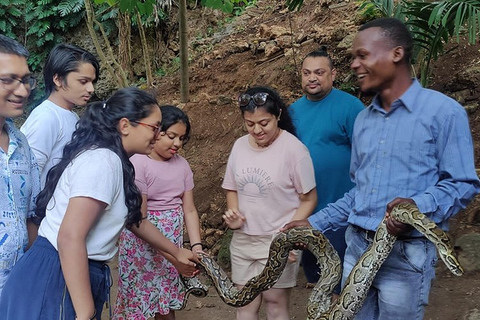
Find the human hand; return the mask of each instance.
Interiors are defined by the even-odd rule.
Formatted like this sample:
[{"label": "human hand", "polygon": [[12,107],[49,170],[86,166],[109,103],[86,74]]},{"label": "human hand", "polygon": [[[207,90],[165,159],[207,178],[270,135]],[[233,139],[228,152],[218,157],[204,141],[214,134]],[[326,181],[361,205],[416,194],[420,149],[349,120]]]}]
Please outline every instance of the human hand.
[{"label": "human hand", "polygon": [[186,277],[192,277],[196,275],[200,272],[198,268],[196,268],[196,262],[198,262],[198,258],[192,251],[183,248],[179,248],[179,251],[175,257],[176,261],[172,262],[180,274]]},{"label": "human hand", "polygon": [[222,217],[230,229],[237,229],[241,228],[244,224],[246,220],[245,216],[235,209],[228,209]]},{"label": "human hand", "polygon": [[299,250],[291,250],[289,253],[288,260],[289,262],[293,262],[292,263],[297,261],[298,260],[299,252],[300,254]]},{"label": "human hand", "polygon": [[280,227],[280,232],[286,232],[286,231],[295,227],[300,227],[304,226],[308,227],[312,227],[308,220],[306,219],[302,219],[304,220],[295,220],[290,222],[286,224],[281,228]]},{"label": "human hand", "polygon": [[[280,227],[280,232],[285,232],[295,227],[301,227],[305,226],[308,227],[312,227],[308,220],[306,219],[302,219],[304,220],[295,220],[290,222],[286,224],[281,228]],[[303,243],[297,243],[294,245],[294,249],[302,250],[306,250],[308,246]],[[289,257],[290,259],[290,255],[289,253]]]},{"label": "human hand", "polygon": [[415,204],[414,200],[407,198],[396,198],[387,204],[386,219],[386,224],[388,233],[393,234],[391,235],[398,236],[407,233],[413,230],[413,228],[411,225],[400,222],[394,219],[390,214],[393,209],[397,205],[401,203],[408,203]]}]

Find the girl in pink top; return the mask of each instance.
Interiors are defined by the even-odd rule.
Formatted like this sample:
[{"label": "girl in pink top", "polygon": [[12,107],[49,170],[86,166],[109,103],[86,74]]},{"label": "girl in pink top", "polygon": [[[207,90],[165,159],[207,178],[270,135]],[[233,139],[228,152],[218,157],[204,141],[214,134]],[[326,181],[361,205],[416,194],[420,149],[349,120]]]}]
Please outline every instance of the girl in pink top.
[{"label": "girl in pink top", "polygon": [[[193,191],[193,174],[187,161],[177,153],[188,140],[190,135],[190,125],[187,115],[177,107],[171,106],[161,106],[162,122],[160,135],[150,155],[134,156],[130,159],[135,168],[135,181],[142,193],[143,202],[142,209],[144,216],[168,238],[180,248],[183,243],[183,230],[184,220],[194,253],[202,250],[200,235],[199,218],[194,204]],[[173,257],[165,253],[160,254],[153,248],[129,231],[124,231],[120,237],[119,254],[119,269],[118,292],[114,319],[135,319],[140,320],[152,318],[158,319],[175,319],[174,311],[180,308],[184,299],[184,289],[180,282],[179,275],[182,271]]]},{"label": "girl in pink top", "polygon": [[[262,271],[267,260],[270,244],[274,236],[284,224],[301,217],[307,218],[315,208],[317,199],[313,166],[308,150],[294,135],[295,132],[285,104],[277,93],[269,87],[254,87],[241,94],[238,100],[248,134],[240,138],[236,141],[230,154],[222,187],[226,189],[227,209],[223,217],[228,226],[235,230],[230,247],[232,268],[232,280],[240,289],[248,280]],[[263,300],[266,304],[267,319],[286,320],[290,319],[288,310],[291,288],[296,285],[299,259],[291,252],[288,263],[281,277],[272,289],[265,291],[250,304],[237,309],[237,320],[258,319],[258,311]]]}]

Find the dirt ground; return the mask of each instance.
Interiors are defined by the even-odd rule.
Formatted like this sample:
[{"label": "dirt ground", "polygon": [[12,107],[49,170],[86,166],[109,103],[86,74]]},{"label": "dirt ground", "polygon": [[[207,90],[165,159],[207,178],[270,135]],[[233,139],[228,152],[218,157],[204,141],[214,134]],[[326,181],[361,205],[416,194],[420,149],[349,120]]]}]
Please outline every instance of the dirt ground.
[{"label": "dirt ground", "polygon": [[[176,75],[157,79],[155,93],[161,103],[178,104],[186,110],[192,122],[193,137],[184,150],[184,154],[191,166],[195,175],[195,201],[201,218],[202,236],[209,252],[216,257],[224,246],[222,239],[226,231],[221,219],[225,204],[224,194],[220,188],[229,152],[236,138],[245,134],[235,100],[240,91],[251,85],[260,84],[275,87],[289,104],[299,97],[301,93],[297,71],[304,55],[323,44],[327,45],[338,71],[336,87],[351,88],[352,77],[349,68],[350,57],[348,47],[342,46],[343,40],[355,32],[361,20],[356,13],[355,2],[307,1],[300,12],[290,14],[281,5],[282,1],[265,0],[259,1],[257,7],[247,10],[247,14],[228,23],[221,14],[202,9],[189,12],[190,66],[190,102],[180,105],[179,96],[180,80]],[[454,277],[440,261],[425,319],[451,320],[462,319],[467,311],[480,307],[480,272],[467,272],[463,277]],[[480,45],[470,46],[463,43],[450,45],[448,54],[435,63],[430,87],[449,94],[456,75],[467,67],[480,64]],[[213,319],[234,319],[234,308],[224,305],[212,287],[208,296],[202,299],[193,298],[189,301],[186,309],[177,313],[177,319],[184,320]],[[480,233],[480,203],[477,199],[471,206],[452,220],[450,234],[454,240],[465,233]],[[293,291],[291,305],[292,319],[304,319],[306,302],[311,289],[305,288],[305,279],[300,271],[299,284]],[[480,112],[475,109],[470,113],[471,126],[475,147],[477,167],[480,167]],[[478,104],[480,81],[465,88],[462,104]],[[278,30],[284,28],[276,35],[275,42],[279,50],[268,57],[261,48],[261,42],[270,43],[273,39],[272,30]],[[367,102],[369,97],[362,97],[353,87],[353,92]],[[283,29],[288,31],[282,35]],[[112,302],[115,295],[114,287]]]}]

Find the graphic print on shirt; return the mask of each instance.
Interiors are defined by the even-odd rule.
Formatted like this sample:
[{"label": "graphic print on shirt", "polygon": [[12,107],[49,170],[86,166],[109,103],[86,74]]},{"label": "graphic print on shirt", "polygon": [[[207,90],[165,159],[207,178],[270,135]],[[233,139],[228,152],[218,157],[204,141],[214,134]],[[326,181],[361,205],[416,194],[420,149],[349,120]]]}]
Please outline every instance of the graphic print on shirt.
[{"label": "graphic print on shirt", "polygon": [[269,189],[274,186],[271,176],[263,169],[256,167],[247,167],[239,170],[237,174],[238,192],[245,196],[248,202],[256,202],[260,199],[268,197]]}]

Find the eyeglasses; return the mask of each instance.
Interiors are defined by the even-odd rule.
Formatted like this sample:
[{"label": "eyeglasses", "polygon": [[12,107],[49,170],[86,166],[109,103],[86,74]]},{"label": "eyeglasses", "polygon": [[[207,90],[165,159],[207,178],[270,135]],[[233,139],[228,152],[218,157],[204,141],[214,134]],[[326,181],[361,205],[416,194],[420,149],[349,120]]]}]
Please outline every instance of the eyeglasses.
[{"label": "eyeglasses", "polygon": [[148,124],[143,122],[135,121],[130,121],[132,122],[141,125],[149,127],[153,130],[154,134],[154,139],[156,140],[160,132],[160,127],[155,125]]},{"label": "eyeglasses", "polygon": [[19,79],[11,77],[0,77],[0,82],[2,83],[2,87],[6,90],[13,91],[17,89],[21,83],[22,84],[23,84],[27,90],[31,91],[32,90],[36,87],[36,79],[30,76],[26,76],[25,78]]},{"label": "eyeglasses", "polygon": [[269,94],[264,92],[259,92],[252,95],[247,94],[245,93],[240,95],[238,99],[239,106],[241,107],[245,107],[253,100],[254,104],[257,106],[262,106],[266,104]]}]

